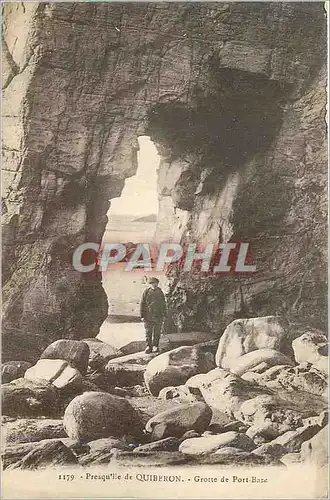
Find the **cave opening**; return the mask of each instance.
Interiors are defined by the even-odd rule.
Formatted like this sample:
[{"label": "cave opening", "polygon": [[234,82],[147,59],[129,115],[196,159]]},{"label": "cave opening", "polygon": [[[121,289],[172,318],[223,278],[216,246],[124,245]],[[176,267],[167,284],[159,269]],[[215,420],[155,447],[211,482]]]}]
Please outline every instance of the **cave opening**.
[{"label": "cave opening", "polygon": [[124,187],[119,197],[111,199],[110,206],[107,214],[108,220],[102,242],[102,246],[108,243],[115,244],[123,244],[126,248],[126,256],[121,262],[110,264],[102,274],[102,285],[106,293],[108,301],[108,317],[101,327],[98,337],[102,340],[107,340],[111,335],[111,343],[115,341],[115,332],[117,328],[122,341],[124,332],[131,336],[133,330],[138,339],[143,338],[144,334],[143,325],[140,321],[139,305],[142,294],[147,284],[148,275],[157,276],[162,287],[166,276],[163,272],[146,272],[144,268],[137,268],[126,273],[127,257],[132,254],[138,244],[148,244],[150,248],[154,248],[154,237],[156,229],[159,205],[158,200],[157,180],[160,157],[155,145],[149,136],[138,136],[139,149],[137,153],[137,169],[135,175],[126,179]]}]

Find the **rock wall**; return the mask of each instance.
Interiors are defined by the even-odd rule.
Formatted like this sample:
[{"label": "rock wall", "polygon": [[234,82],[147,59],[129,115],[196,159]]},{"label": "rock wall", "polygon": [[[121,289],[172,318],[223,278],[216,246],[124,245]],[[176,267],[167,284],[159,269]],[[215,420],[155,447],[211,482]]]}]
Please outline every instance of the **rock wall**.
[{"label": "rock wall", "polygon": [[[235,166],[220,160],[213,167],[189,165],[183,171],[181,179],[174,181],[171,195],[166,194],[161,184],[161,205],[169,205],[168,198],[172,199],[172,206],[165,211],[174,235],[181,232],[181,241],[200,243],[202,247],[211,242],[249,242],[252,259],[258,271],[249,278],[237,276],[223,277],[202,276],[198,274],[184,273],[178,265],[173,265],[170,274],[170,300],[175,327],[186,329],[195,328],[210,328],[215,331],[220,331],[232,320],[236,318],[275,314],[285,315],[289,321],[296,321],[322,329],[326,328],[326,311],[327,295],[326,270],[327,252],[326,233],[327,195],[325,110],[324,105],[326,80],[322,69],[305,93],[296,99],[290,97],[281,104],[282,111],[275,134],[265,151],[260,151],[259,146],[249,158],[237,162]],[[171,166],[163,163],[162,168],[169,173]],[[182,208],[186,222],[182,223]]]},{"label": "rock wall", "polygon": [[[175,268],[171,280],[170,304],[180,317],[173,316],[174,323],[184,328],[201,326],[216,331],[237,315],[255,315],[280,312],[307,319],[315,325],[325,324],[325,270],[326,158],[324,112],[325,101],[326,25],[322,3],[57,3],[27,4],[23,2],[3,5],[4,98],[3,239],[4,250],[3,277],[3,359],[34,358],[52,340],[62,337],[78,338],[95,336],[108,311],[99,273],[79,274],[70,265],[74,249],[84,241],[100,242],[105,228],[110,199],[120,194],[126,177],[135,174],[138,135],[151,135],[162,157],[159,179],[161,223],[171,218],[173,230],[165,237],[202,242],[235,239],[251,241],[259,275],[253,279],[217,280],[186,276]],[[93,261],[96,255],[88,255],[86,261]]]}]

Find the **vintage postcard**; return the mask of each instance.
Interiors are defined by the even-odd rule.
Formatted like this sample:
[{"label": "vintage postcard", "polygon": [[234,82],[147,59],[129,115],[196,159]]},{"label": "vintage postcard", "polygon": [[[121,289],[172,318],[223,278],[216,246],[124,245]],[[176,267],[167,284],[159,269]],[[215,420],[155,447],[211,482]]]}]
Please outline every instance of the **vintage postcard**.
[{"label": "vintage postcard", "polygon": [[230,2],[57,2],[3,1],[2,6],[2,299],[2,499],[78,498],[129,498],[278,499],[327,498],[328,442],[327,229],[328,194],[327,149],[327,10],[325,2]]}]

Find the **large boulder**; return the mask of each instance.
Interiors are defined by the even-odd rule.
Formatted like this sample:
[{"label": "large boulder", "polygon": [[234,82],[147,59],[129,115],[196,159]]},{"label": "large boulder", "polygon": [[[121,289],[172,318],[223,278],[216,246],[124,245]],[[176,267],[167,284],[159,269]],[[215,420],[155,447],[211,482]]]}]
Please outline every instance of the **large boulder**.
[{"label": "large boulder", "polygon": [[1,454],[1,461],[4,469],[13,464],[14,464],[20,460],[31,451],[36,448],[39,444],[45,441],[39,441],[41,442],[17,443],[13,443],[2,447]]},{"label": "large boulder", "polygon": [[273,349],[287,355],[289,349],[288,344],[290,339],[288,323],[284,318],[277,316],[268,316],[266,317],[260,317],[245,319],[238,319],[229,324],[221,337],[216,355],[216,365],[229,370],[233,364],[240,357],[250,352],[260,349]]},{"label": "large boulder", "polygon": [[271,394],[271,391],[260,387],[256,385],[241,379],[240,377],[225,370],[218,368],[205,375],[204,381],[198,381],[199,389],[205,401],[211,408],[235,417],[237,413],[240,417],[239,410],[243,402],[259,395],[267,393]]},{"label": "large boulder", "polygon": [[312,364],[319,370],[325,373],[328,373],[328,339],[326,335],[318,331],[310,331],[312,332],[307,332],[295,339],[292,343],[295,359],[299,363],[307,362]]},{"label": "large boulder", "polygon": [[199,344],[195,346],[184,346],[159,355],[148,363],[144,377],[146,385],[151,394],[158,397],[159,391],[165,387],[182,385],[191,377],[199,373],[206,373],[210,370],[215,367],[214,360],[214,355],[210,351],[210,347],[206,344]]},{"label": "large boulder", "polygon": [[20,378],[2,386],[2,413],[9,416],[16,417],[52,416],[57,414],[59,410],[58,392],[56,388],[46,381],[40,380],[36,381],[32,381],[22,378]]},{"label": "large boulder", "polygon": [[[212,408],[213,413],[210,428],[216,432],[224,432],[224,427],[230,424],[243,426],[244,424],[233,421],[232,404],[236,407],[236,403],[240,401],[241,397],[246,397],[246,389],[251,390],[252,385],[243,387],[243,392],[240,388],[241,384],[241,379],[233,374],[221,368],[216,368],[205,374],[195,375],[188,380],[185,385],[189,390],[189,392],[199,400],[207,402]],[[231,428],[227,430],[239,430],[236,428]]]},{"label": "large boulder", "polygon": [[290,404],[303,414],[303,419],[316,416],[321,414],[321,412],[328,408],[328,402],[323,398],[313,394],[307,392],[295,390],[282,390],[276,391],[276,395]]},{"label": "large boulder", "polygon": [[83,378],[80,371],[68,364],[68,362],[64,360],[50,359],[41,359],[33,366],[27,370],[24,377],[28,380],[33,381],[48,381],[58,389],[61,389],[62,395],[64,388],[66,393],[70,391],[69,397],[74,396],[81,392],[83,385]]},{"label": "large boulder", "polygon": [[57,441],[60,441],[66,446],[76,453],[78,447],[82,448],[85,447],[84,453],[88,452],[89,448],[86,450],[87,445],[84,445],[69,438],[53,438],[39,441],[35,441],[24,443],[13,443],[6,446],[2,448],[1,454],[1,458],[4,468],[7,468],[8,466],[17,462],[30,452],[38,447],[39,445]]},{"label": "large boulder", "polygon": [[230,368],[230,371],[235,374],[240,375],[244,374],[246,371],[253,370],[259,371],[264,370],[270,367],[280,365],[280,364],[293,366],[295,362],[279,351],[272,349],[257,349],[259,350],[252,351],[232,361]]},{"label": "large boulder", "polygon": [[53,441],[55,442],[42,443],[40,444],[26,455],[19,461],[9,467],[12,469],[22,469],[33,470],[37,469],[64,466],[73,466],[78,464],[78,460],[71,450],[60,441]]},{"label": "large boulder", "polygon": [[191,455],[204,455],[213,453],[221,448],[230,447],[238,448],[248,452],[253,450],[257,447],[252,440],[247,435],[232,431],[226,433],[190,439],[183,441],[180,446],[179,451],[184,454]]},{"label": "large boulder", "polygon": [[326,426],[312,438],[308,441],[306,441],[302,444],[300,456],[302,462],[309,465],[313,465],[317,471],[317,478],[314,496],[314,498],[328,498],[329,454],[329,431],[328,426]]},{"label": "large boulder", "polygon": [[138,414],[126,399],[103,392],[87,392],[74,398],[65,410],[64,419],[64,427],[69,437],[79,440],[94,440],[100,438],[112,436],[122,436],[127,433],[134,434],[139,434],[141,430],[141,423]]},{"label": "large boulder", "polygon": [[328,446],[329,430],[329,426],[326,426],[319,432],[309,440],[304,442],[301,447],[301,458],[303,462],[312,463],[319,467],[328,467]]},{"label": "large boulder", "polygon": [[159,413],[148,421],[146,425],[146,431],[152,434],[152,439],[157,440],[169,437],[180,437],[189,430],[193,430],[197,432],[202,432],[207,429],[212,417],[212,412],[208,406],[201,402],[178,405],[172,409]]},{"label": "large boulder", "polygon": [[299,452],[301,448],[302,443],[310,439],[314,436],[321,430],[320,426],[316,425],[306,425],[295,430],[286,432],[277,438],[271,443],[275,445],[278,444],[282,446],[286,451],[286,453]]},{"label": "large boulder", "polygon": [[26,370],[32,366],[30,362],[24,361],[8,361],[7,363],[3,363],[1,367],[1,381],[3,384],[8,383],[16,379],[24,377]]},{"label": "large boulder", "polygon": [[297,366],[280,365],[272,367],[260,374],[253,372],[247,372],[242,375],[243,379],[256,383],[261,386],[269,388],[277,391],[285,389],[292,392],[301,391],[317,395],[327,399],[328,393],[328,377],[309,363],[303,363]]},{"label": "large boulder", "polygon": [[88,345],[90,351],[89,356],[89,367],[93,370],[101,370],[108,362],[110,360],[114,358],[118,358],[122,354],[120,350],[95,338],[96,339],[82,339],[81,341]]},{"label": "large boulder", "polygon": [[244,402],[236,414],[237,418],[251,426],[247,432],[250,437],[260,436],[269,441],[288,431],[296,429],[303,426],[303,418],[308,416],[317,414],[317,410],[308,407],[303,401],[299,404],[292,399],[284,399],[275,394],[269,395],[264,394],[255,397]]},{"label": "large boulder", "polygon": [[7,444],[16,443],[26,443],[36,441],[66,437],[66,434],[63,425],[63,421],[58,419],[20,419],[15,421],[6,423],[3,429],[3,435]]},{"label": "large boulder", "polygon": [[125,363],[112,363],[112,361],[109,361],[105,368],[103,376],[105,382],[108,386],[129,387],[129,386],[142,385],[144,382],[144,375],[146,370],[146,366],[141,364]]},{"label": "large boulder", "polygon": [[149,443],[139,446],[134,449],[134,453],[148,452],[163,451],[178,451],[180,444],[181,440],[175,437],[168,437],[163,439]]},{"label": "large boulder", "polygon": [[40,442],[32,442],[30,443],[25,443],[11,444],[8,446],[2,447],[1,454],[1,462],[5,470],[9,465],[10,465],[15,463],[22,459],[25,455],[34,449]]},{"label": "large boulder", "polygon": [[[326,402],[317,396],[306,392],[280,389],[275,392],[267,387],[259,386],[254,382],[244,380],[236,375],[225,370],[217,369],[210,376],[206,373],[204,381],[199,380],[198,385],[205,402],[215,411],[222,412],[235,419],[243,422],[249,426],[266,427],[278,427],[278,432],[270,432],[269,440],[288,430],[295,429],[303,425],[302,418],[318,415],[326,406]],[[274,422],[268,421],[273,413]],[[288,427],[285,423],[292,422]]]},{"label": "large boulder", "polygon": [[54,342],[47,347],[43,352],[40,357],[40,359],[58,360],[64,360],[68,362],[71,366],[77,369],[80,373],[85,374],[87,371],[89,359],[90,351],[89,346],[85,342],[73,340],[62,339]]}]

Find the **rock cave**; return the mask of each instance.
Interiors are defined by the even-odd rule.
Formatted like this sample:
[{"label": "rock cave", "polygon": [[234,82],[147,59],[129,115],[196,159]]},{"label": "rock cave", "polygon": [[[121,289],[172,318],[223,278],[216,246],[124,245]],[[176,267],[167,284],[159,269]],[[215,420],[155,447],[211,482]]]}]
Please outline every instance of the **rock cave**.
[{"label": "rock cave", "polygon": [[[218,277],[186,273],[176,265],[169,270],[167,298],[170,334],[195,332],[194,342],[175,345],[159,356],[171,356],[172,378],[157,376],[156,356],[149,364],[136,360],[121,389],[103,395],[118,383],[114,369],[108,370],[109,380],[93,379],[110,411],[125,409],[134,423],[139,420],[122,399],[117,407],[111,398],[125,395],[125,387],[145,383],[153,397],[163,394],[162,405],[173,399],[190,405],[190,423],[177,427],[175,409],[167,427],[155,411],[147,427],[153,441],[164,440],[170,451],[178,449],[184,432],[192,433],[183,446],[185,456],[214,452],[221,446],[244,449],[246,465],[253,450],[274,439],[278,449],[300,453],[300,447],[279,440],[288,431],[310,430],[294,443],[310,440],[320,430],[325,386],[321,355],[297,356],[304,334],[308,343],[324,348],[327,319],[327,203],[326,90],[327,61],[326,14],[322,2],[209,2],[13,3],[3,4],[3,309],[2,360],[9,363],[18,361],[36,365],[27,370],[29,384],[39,362],[58,360],[50,347],[58,342],[87,342],[91,352],[97,348],[95,338],[108,314],[108,303],[100,272],[82,274],[72,268],[72,254],[82,242],[101,243],[107,224],[107,215],[112,199],[120,197],[127,178],[137,173],[138,137],[149,136],[160,156],[157,181],[159,210],[155,235],[158,241],[207,243],[248,242],[257,272],[252,276]],[[273,411],[275,399],[286,418],[258,428],[248,403],[262,399],[260,405]],[[85,435],[72,421],[86,395],[83,391],[67,407],[64,419],[68,437],[77,440]],[[310,399],[310,412],[301,409],[297,400],[290,406],[281,391],[299,387]],[[284,364],[282,388],[274,397],[270,378],[254,369],[262,365],[267,371]],[[240,405],[231,400],[214,402],[214,391],[223,390],[229,382],[240,387]],[[255,338],[250,347],[241,346],[235,323],[249,340],[254,332],[267,332],[267,343]],[[223,413],[229,408],[233,420],[212,423],[209,407]],[[53,383],[64,369],[79,369],[64,354]],[[55,451],[75,463],[81,455],[73,449],[64,450]],[[7,388],[7,414],[16,416],[14,397]],[[319,380],[317,389],[302,377],[309,368]],[[211,424],[230,433],[200,436]],[[130,425],[123,421],[121,431],[107,430],[115,441]],[[127,443],[121,447],[123,464],[130,449]],[[105,437],[87,429],[88,440]],[[52,402],[61,382],[46,397]],[[182,463],[175,450],[170,463]],[[253,460],[265,464],[264,451]],[[184,374],[177,366],[188,359]],[[40,414],[30,408],[23,417]],[[39,394],[41,408],[48,405]],[[20,462],[29,468],[21,452]],[[233,368],[232,357],[241,361]],[[94,462],[83,454],[85,464]],[[78,359],[86,356],[82,347]],[[85,390],[97,390],[87,383]],[[8,451],[8,463],[15,462]],[[308,361],[311,367],[299,368]],[[93,263],[94,255],[85,257]],[[134,355],[123,351],[120,356]]]}]

